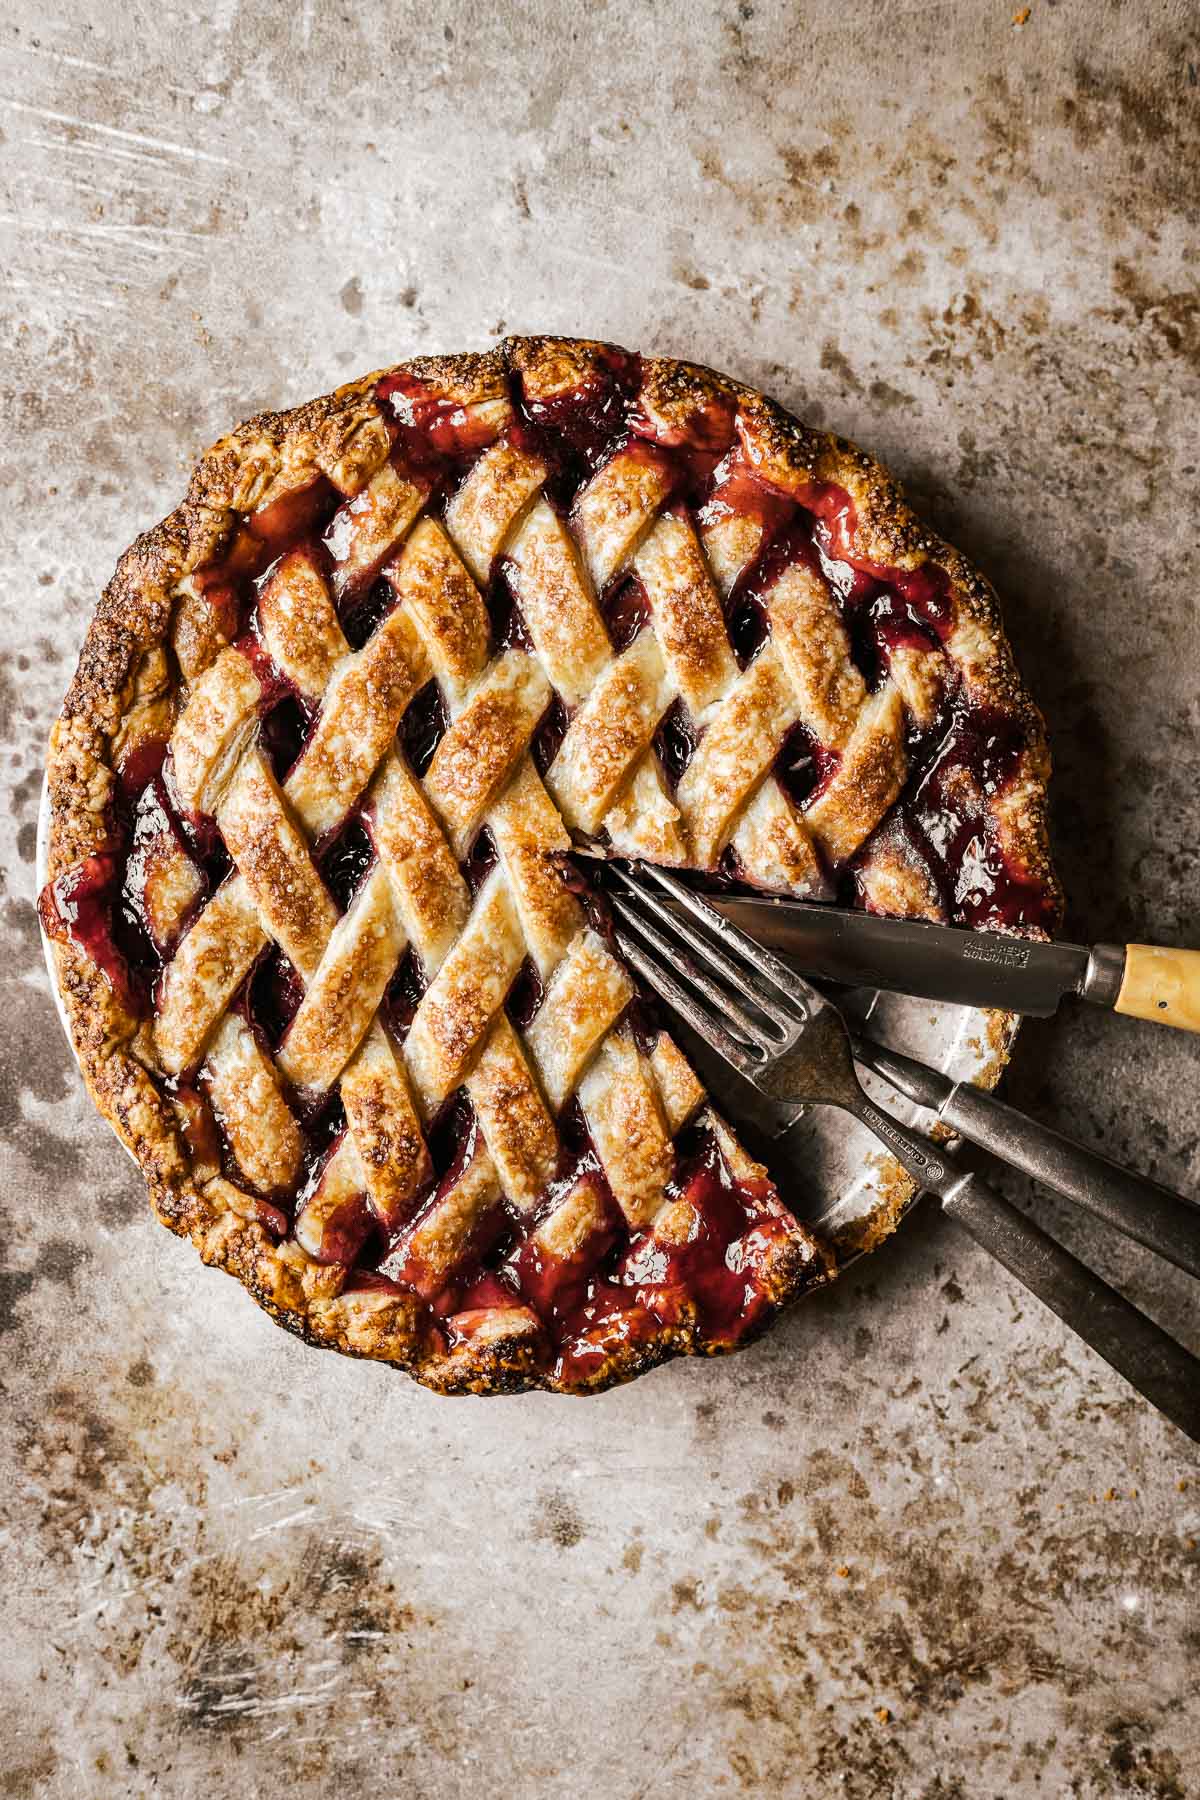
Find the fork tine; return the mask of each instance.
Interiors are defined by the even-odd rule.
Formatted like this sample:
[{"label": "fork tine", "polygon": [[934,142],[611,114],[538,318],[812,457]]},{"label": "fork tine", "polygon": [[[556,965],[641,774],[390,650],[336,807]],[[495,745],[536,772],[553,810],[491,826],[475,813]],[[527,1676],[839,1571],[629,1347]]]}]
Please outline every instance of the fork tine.
[{"label": "fork tine", "polygon": [[638,871],[653,879],[709,931],[718,935],[722,943],[735,950],[750,963],[753,970],[766,976],[771,985],[770,1003],[775,1004],[781,996],[798,1013],[801,1022],[805,1022],[827,1003],[819,993],[771,953],[730,921],[722,917],[700,897],[663,869],[649,863],[639,862]]},{"label": "fork tine", "polygon": [[[740,994],[763,1012],[781,1041],[790,1035],[793,1021],[786,1013],[782,1018],[776,1016],[780,1010],[780,996],[767,984],[758,980],[753,968],[747,969],[727,954],[711,929],[707,917],[703,921],[706,929],[702,932],[685,917],[668,908],[633,869],[622,867],[615,871],[642,908],[651,913],[703,957],[709,966],[735,987]],[[724,921],[717,920],[717,929],[723,927]]]},{"label": "fork tine", "polygon": [[752,1078],[762,1066],[762,1061],[737,1040],[663,967],[648,956],[636,940],[618,928],[615,933],[617,944],[627,962],[638,972],[650,987],[679,1012],[682,1017],[715,1051],[736,1068]]},{"label": "fork tine", "polygon": [[778,1041],[772,1042],[762,1023],[754,1019],[728,992],[717,985],[688,953],[659,932],[644,918],[639,910],[617,895],[610,895],[610,903],[614,911],[654,949],[670,968],[683,975],[688,983],[721,1011],[732,1019],[742,1035],[753,1045],[765,1052],[778,1049]]}]

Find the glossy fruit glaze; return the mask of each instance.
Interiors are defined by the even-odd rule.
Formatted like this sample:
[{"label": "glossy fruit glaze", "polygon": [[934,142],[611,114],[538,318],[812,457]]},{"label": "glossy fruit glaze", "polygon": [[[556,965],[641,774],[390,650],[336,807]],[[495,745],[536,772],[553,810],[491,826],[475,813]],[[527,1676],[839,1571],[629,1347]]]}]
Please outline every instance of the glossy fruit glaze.
[{"label": "glossy fruit glaze", "polygon": [[[769,1184],[733,1180],[710,1127],[694,1126],[680,1136],[672,1192],[689,1224],[676,1241],[628,1230],[574,1102],[560,1120],[560,1167],[532,1215],[494,1208],[450,1278],[432,1278],[408,1247],[413,1224],[449,1189],[474,1152],[478,1125],[461,1090],[429,1128],[435,1174],[410,1217],[389,1233],[358,1195],[325,1227],[323,1258],[345,1265],[347,1285],[414,1291],[428,1304],[428,1332],[452,1344],[498,1306],[530,1306],[543,1322],[547,1354],[561,1380],[582,1385],[618,1341],[634,1348],[665,1325],[698,1326],[709,1344],[735,1344],[765,1318],[770,1301],[754,1271],[766,1242],[790,1224]],[[666,438],[638,411],[639,359],[615,352],[581,389],[528,405],[515,380],[516,421],[508,434],[547,462],[549,499],[567,515],[581,487],[618,447],[655,462],[669,477],[671,503],[708,517],[731,507],[760,521],[764,547],[726,603],[731,640],[744,667],[769,632],[763,597],[782,565],[801,557],[822,573],[839,600],[856,661],[869,688],[885,678],[890,649],[939,644],[949,623],[945,575],[935,568],[907,572],[867,564],[853,555],[854,507],[843,489],[814,483],[799,500],[768,485],[738,448],[732,403],[718,403]],[[159,938],[143,904],[147,859],[176,847],[200,873],[196,911],[229,874],[230,860],[212,819],[185,813],[177,803],[165,744],[144,746],[119,770],[108,844],[45,888],[39,906],[47,933],[71,939],[96,962],[130,1012],[148,1015],[174,943]],[[971,927],[1045,927],[1052,923],[1047,895],[1010,868],[995,841],[988,802],[1011,779],[1022,747],[1016,729],[948,695],[933,726],[911,741],[909,782],[891,815],[937,873],[948,917]],[[281,555],[301,545],[332,574],[353,507],[323,478],[244,519],[217,561],[193,577],[225,635],[251,662],[261,685],[262,742],[281,780],[302,752],[314,712],[270,658],[257,631],[257,595]],[[378,384],[399,468],[426,487],[436,514],[487,441],[468,410],[400,371]],[[295,1191],[259,1194],[259,1220],[275,1237],[287,1234],[346,1125],[336,1093],[314,1110],[288,1095],[306,1133],[305,1167]],[[269,1051],[275,1049],[302,999],[302,984],[280,950],[267,950],[233,1003]],[[344,911],[374,860],[370,814],[361,809],[313,853],[338,908]],[[197,1069],[163,1086],[184,1109],[194,1148],[244,1186]],[[599,1224],[568,1259],[550,1257],[535,1236],[537,1224],[582,1183],[590,1188]],[[833,774],[838,757],[796,727],[781,750],[775,772],[801,808]],[[352,646],[361,647],[395,603],[390,585],[372,568],[339,590],[343,627]],[[448,723],[443,697],[431,682],[407,709],[400,744],[416,774],[423,774]],[[402,1042],[425,987],[419,959],[410,948],[399,965],[382,1008],[390,1030]],[[637,578],[623,577],[601,599],[615,647],[630,643],[649,613]],[[655,742],[668,784],[677,783],[695,749],[694,729],[678,703],[664,718]],[[486,593],[497,646],[530,643],[502,563]],[[534,1018],[543,994],[533,963],[524,964],[506,1002],[518,1030]],[[569,718],[555,696],[532,744],[541,771],[553,761]],[[474,891],[496,857],[485,829],[463,868]],[[563,873],[603,930],[605,914],[578,866]],[[843,903],[856,900],[855,859],[830,875]]]}]

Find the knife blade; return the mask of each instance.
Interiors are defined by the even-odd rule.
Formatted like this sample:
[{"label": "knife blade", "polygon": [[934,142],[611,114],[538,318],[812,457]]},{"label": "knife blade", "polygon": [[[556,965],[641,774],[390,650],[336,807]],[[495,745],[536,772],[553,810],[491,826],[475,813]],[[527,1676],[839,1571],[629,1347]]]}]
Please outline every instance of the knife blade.
[{"label": "knife blade", "polygon": [[1053,1015],[1064,996],[1076,996],[1101,1005],[1116,1006],[1126,972],[1126,946],[1103,944],[1092,946],[1042,942],[912,920],[888,918],[789,899],[707,893],[708,903],[753,937],[790,960],[798,970],[855,986],[872,986],[960,1004],[996,1008],[1038,1016]]}]

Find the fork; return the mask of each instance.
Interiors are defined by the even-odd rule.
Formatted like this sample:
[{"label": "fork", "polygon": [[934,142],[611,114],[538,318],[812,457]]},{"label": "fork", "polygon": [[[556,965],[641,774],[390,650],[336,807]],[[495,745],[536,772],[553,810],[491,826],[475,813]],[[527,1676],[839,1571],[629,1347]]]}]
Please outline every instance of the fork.
[{"label": "fork", "polygon": [[832,1105],[852,1115],[888,1148],[921,1189],[936,1194],[942,1209],[1190,1438],[1200,1443],[1200,1361],[973,1172],[956,1164],[941,1145],[904,1125],[875,1105],[858,1082],[849,1032],[839,1010],[821,993],[665,871],[648,863],[610,867],[609,901],[617,918],[616,941],[628,964],[723,1059],[770,1101]]}]

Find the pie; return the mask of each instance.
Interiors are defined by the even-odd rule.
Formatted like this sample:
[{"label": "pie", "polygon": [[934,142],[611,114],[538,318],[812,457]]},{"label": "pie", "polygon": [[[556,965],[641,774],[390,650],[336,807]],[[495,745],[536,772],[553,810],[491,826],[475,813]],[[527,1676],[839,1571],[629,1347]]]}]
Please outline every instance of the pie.
[{"label": "pie", "polygon": [[1049,933],[1059,906],[1044,830],[1047,759],[1041,720],[1019,681],[988,584],[912,515],[885,470],[846,441],[807,429],[762,395],[700,367],[581,341],[517,337],[485,353],[413,360],[287,413],[255,416],[201,458],[184,503],[125,552],[95,614],[49,750],[49,880],[39,902],[76,1048],[93,1100],[143,1167],[156,1215],[309,1342],[394,1363],[438,1391],[597,1390],[677,1354],[731,1350],[835,1266],[721,1118],[621,963],[579,850],[649,859],[767,890],[1006,932]]}]

